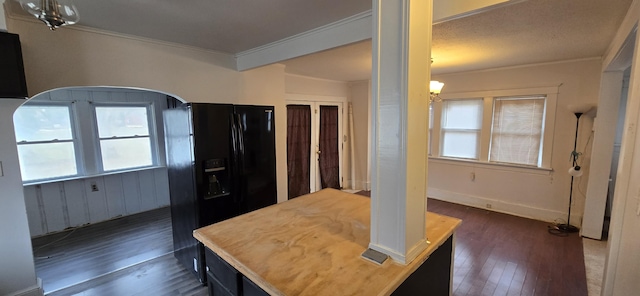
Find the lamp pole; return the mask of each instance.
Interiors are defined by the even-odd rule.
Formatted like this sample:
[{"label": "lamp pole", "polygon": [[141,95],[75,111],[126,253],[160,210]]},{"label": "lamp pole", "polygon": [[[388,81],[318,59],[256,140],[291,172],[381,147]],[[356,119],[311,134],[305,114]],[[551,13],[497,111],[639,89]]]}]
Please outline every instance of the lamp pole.
[{"label": "lamp pole", "polygon": [[[570,193],[569,200],[568,215],[566,224],[561,224],[557,226],[560,231],[571,233],[579,231],[577,227],[570,224],[571,209],[572,201],[572,196],[574,181],[574,177],[572,174],[571,178]],[[577,119],[576,122],[576,127],[574,141],[574,148],[572,152],[572,167],[576,168],[577,160],[578,155],[576,151],[577,147],[577,142],[579,126],[579,122],[580,118],[583,113],[574,113]]]}]

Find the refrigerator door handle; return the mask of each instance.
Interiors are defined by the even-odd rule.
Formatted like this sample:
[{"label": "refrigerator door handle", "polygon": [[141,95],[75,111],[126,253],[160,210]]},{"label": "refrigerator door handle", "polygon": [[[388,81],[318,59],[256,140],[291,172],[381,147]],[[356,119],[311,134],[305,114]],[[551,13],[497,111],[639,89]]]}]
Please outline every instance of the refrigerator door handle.
[{"label": "refrigerator door handle", "polygon": [[[231,114],[230,117],[231,139],[232,154],[231,156],[233,165],[231,167],[233,174],[237,176],[240,174],[239,161],[239,147],[238,142],[239,144],[238,135],[239,135],[237,125],[236,126],[235,114]],[[232,195],[235,202],[238,202],[240,193],[241,192],[240,187],[242,187],[238,184],[239,180],[237,179],[233,181]]]},{"label": "refrigerator door handle", "polygon": [[[238,137],[239,155],[241,159],[241,161],[244,161],[245,148],[244,143],[244,132],[242,123],[240,115],[236,115],[237,117],[237,121]],[[242,164],[241,162],[242,168],[244,170],[243,162]]]},{"label": "refrigerator door handle", "polygon": [[244,175],[244,161],[245,153],[243,125],[242,124],[241,117],[239,114],[235,114],[235,118],[236,120],[235,124],[237,132],[237,143],[238,147],[237,164],[238,168],[240,185],[238,189],[238,194],[240,202],[244,201],[244,188],[246,184],[244,184],[245,180]]}]

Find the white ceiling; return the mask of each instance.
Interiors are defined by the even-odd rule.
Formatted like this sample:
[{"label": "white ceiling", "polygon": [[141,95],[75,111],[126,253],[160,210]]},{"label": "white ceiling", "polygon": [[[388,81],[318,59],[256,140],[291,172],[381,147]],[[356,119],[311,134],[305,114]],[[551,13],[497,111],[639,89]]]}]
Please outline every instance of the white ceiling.
[{"label": "white ceiling", "polygon": [[[371,9],[371,0],[247,0],[193,0],[187,1],[165,0],[75,0],[74,2],[79,12],[80,20],[77,25],[125,34],[132,35],[230,53],[237,53],[288,37]],[[10,3],[12,11],[22,13],[16,0],[5,0]]]},{"label": "white ceiling", "polygon": [[[432,67],[432,74],[439,74],[527,64],[596,57],[603,56],[632,1],[628,0],[529,0],[466,17],[433,25],[432,56],[434,60]],[[371,74],[371,41],[366,41],[283,62],[288,73],[345,81],[369,79]]]},{"label": "white ceiling", "polygon": [[[632,0],[530,0],[433,25],[433,74],[455,72],[534,63],[602,56],[625,15]],[[263,1],[241,0],[198,0],[184,1],[162,0],[118,0],[98,1],[76,0],[81,26],[176,43],[235,54],[328,24],[371,9],[371,0],[275,0]],[[371,71],[371,42],[366,41],[282,62],[289,73],[342,81],[369,80]],[[15,0],[7,0],[13,13],[23,13]]]}]

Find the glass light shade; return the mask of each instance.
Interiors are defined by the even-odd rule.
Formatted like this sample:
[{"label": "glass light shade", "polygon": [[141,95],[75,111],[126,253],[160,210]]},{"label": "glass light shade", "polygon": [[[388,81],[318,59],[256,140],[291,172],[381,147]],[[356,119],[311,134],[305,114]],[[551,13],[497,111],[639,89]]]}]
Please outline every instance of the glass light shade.
[{"label": "glass light shade", "polygon": [[44,23],[52,30],[62,26],[76,24],[79,20],[78,12],[72,0],[18,0],[24,10],[33,15]]},{"label": "glass light shade", "polygon": [[432,94],[439,95],[444,85],[444,83],[437,81],[430,81],[430,93]]},{"label": "glass light shade", "polygon": [[582,171],[580,166],[574,166],[576,167],[571,167],[568,171],[569,175],[573,176],[574,177],[579,177],[583,175],[583,171]]}]

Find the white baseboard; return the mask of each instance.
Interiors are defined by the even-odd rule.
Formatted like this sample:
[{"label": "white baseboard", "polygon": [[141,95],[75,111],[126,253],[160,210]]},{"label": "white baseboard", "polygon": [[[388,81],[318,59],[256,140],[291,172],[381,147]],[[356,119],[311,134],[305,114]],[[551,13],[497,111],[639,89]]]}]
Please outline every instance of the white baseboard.
[{"label": "white baseboard", "polygon": [[41,278],[37,278],[37,282],[36,285],[27,288],[13,293],[8,295],[15,296],[42,296],[44,295],[43,284]]},{"label": "white baseboard", "polygon": [[[560,218],[564,224],[566,217],[566,212],[546,209],[538,208],[523,204],[514,203],[506,201],[458,193],[430,187],[428,191],[428,197],[435,199],[493,211],[512,215],[527,218],[549,222],[553,222]],[[572,213],[573,224],[576,225],[577,221],[582,221],[582,217]],[[491,204],[491,208],[488,208],[487,204]]]},{"label": "white baseboard", "polygon": [[370,190],[369,184],[365,181],[359,180],[355,180],[355,183],[350,180],[345,180],[343,183],[343,188],[348,189],[359,191],[364,190]]}]

